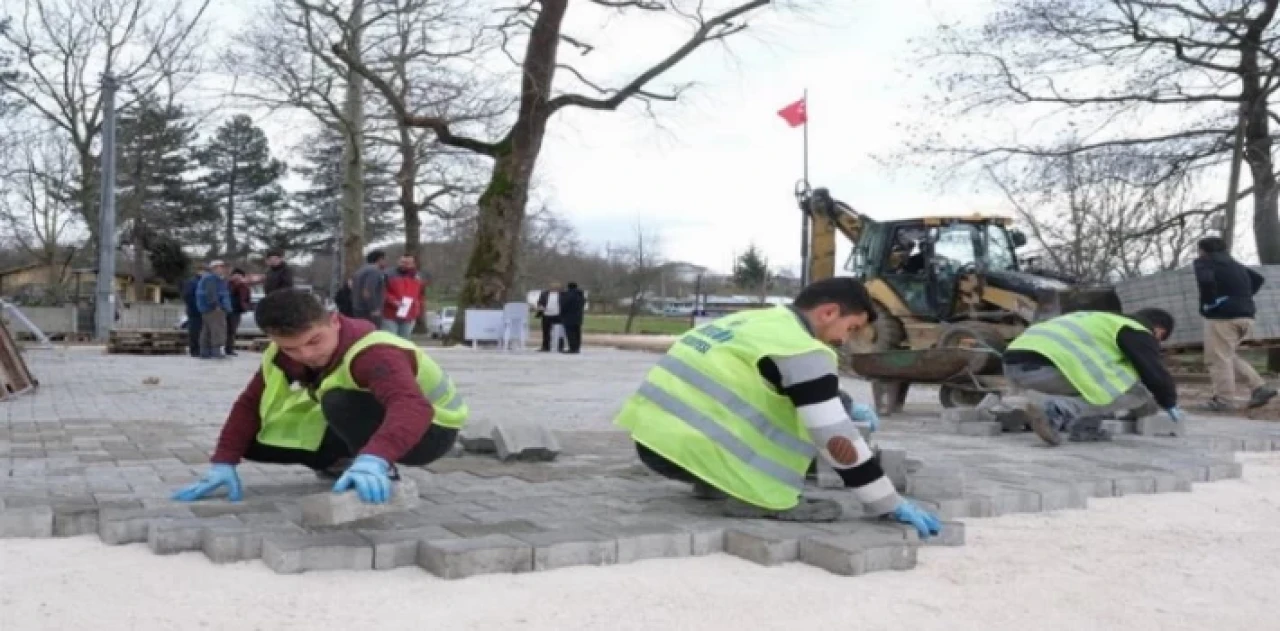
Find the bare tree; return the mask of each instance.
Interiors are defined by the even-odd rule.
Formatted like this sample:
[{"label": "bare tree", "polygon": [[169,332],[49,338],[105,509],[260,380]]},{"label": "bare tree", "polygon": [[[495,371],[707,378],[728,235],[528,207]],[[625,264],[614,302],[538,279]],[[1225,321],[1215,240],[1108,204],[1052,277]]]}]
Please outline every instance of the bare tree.
[{"label": "bare tree", "polygon": [[[924,106],[944,113],[938,122],[953,127],[956,115],[1027,121],[1006,141],[983,143],[925,135],[912,146],[990,165],[1111,151],[1148,159],[1165,166],[1162,178],[1221,166],[1230,159],[1238,123],[1243,124],[1244,158],[1253,181],[1253,232],[1262,263],[1280,263],[1280,217],[1277,213],[1277,188],[1270,127],[1275,117],[1269,100],[1280,84],[1280,41],[1277,37],[1276,12],[1280,0],[1198,0],[1189,3],[1146,0],[998,0],[985,24],[971,29],[944,27],[930,46],[933,61],[949,60],[948,73],[941,78],[939,96]],[[1187,210],[1188,217],[1220,213],[1220,206]],[[1057,135],[1070,124],[1078,134]]]},{"label": "bare tree", "polygon": [[50,133],[31,138],[16,149],[3,173],[3,179],[7,184],[0,193],[0,221],[12,241],[25,255],[50,271],[49,286],[54,287],[61,284],[64,268],[68,264],[80,217],[75,209],[75,189],[76,157],[69,144]]},{"label": "bare tree", "polygon": [[[688,22],[691,32],[682,44],[618,88],[604,88],[561,59],[563,43],[585,55],[596,49],[586,38],[562,31],[569,0],[524,0],[500,12],[507,17],[495,28],[503,43],[502,51],[520,70],[519,102],[514,122],[494,140],[481,140],[464,131],[469,112],[447,108],[432,109],[402,97],[385,75],[363,63],[340,43],[335,43],[332,50],[365,76],[392,108],[398,119],[412,126],[431,130],[440,143],[493,159],[493,167],[484,193],[480,196],[476,243],[470,258],[463,292],[459,299],[459,312],[476,305],[493,306],[502,304],[516,281],[520,241],[531,181],[550,118],[569,106],[611,112],[633,98],[642,101],[677,101],[688,84],[662,93],[649,85],[705,44],[723,40],[746,29],[748,18],[770,4],[771,0],[753,0],[730,3],[716,13],[705,9],[706,2],[614,0],[589,0],[589,4],[623,14],[669,15]],[[566,71],[582,88],[597,96],[571,92],[559,93],[552,87],[558,70]],[[507,46],[523,40],[523,56],[511,52]],[[459,338],[463,325],[461,317],[455,323],[451,338]]]},{"label": "bare tree", "polygon": [[132,107],[137,99],[153,96],[162,89],[174,94],[199,68],[198,46],[204,43],[200,21],[210,0],[171,0],[165,8],[150,0],[11,0],[9,28],[0,31],[0,54],[12,56],[18,75],[0,74],[0,90],[13,95],[20,103],[61,130],[69,138],[77,157],[77,184],[76,209],[82,215],[96,251],[98,236],[95,142],[102,128],[100,73],[110,72],[130,90],[118,105],[122,110]]},{"label": "bare tree", "polygon": [[637,221],[632,246],[622,252],[623,270],[623,283],[629,298],[627,317],[624,327],[624,333],[630,333],[635,318],[646,302],[647,295],[658,283],[661,272],[662,260],[660,234]]}]

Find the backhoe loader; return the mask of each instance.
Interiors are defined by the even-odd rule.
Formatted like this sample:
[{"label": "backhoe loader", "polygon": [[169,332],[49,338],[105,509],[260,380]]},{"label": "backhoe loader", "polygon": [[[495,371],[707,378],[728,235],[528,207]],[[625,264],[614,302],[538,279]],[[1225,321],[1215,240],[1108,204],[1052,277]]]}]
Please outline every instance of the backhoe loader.
[{"label": "backhoe loader", "polygon": [[807,283],[836,275],[836,238],[837,232],[854,245],[844,268],[865,283],[878,314],[875,323],[859,332],[841,351],[842,369],[871,381],[879,413],[888,415],[901,410],[911,383],[938,383],[943,407],[976,405],[987,394],[1003,389],[1001,355],[1009,342],[1032,323],[1076,310],[1120,311],[1120,301],[1113,288],[1083,288],[1064,276],[1022,268],[1015,251],[1028,243],[1024,234],[1010,228],[1010,218],[977,214],[955,217],[928,215],[877,222],[831,196],[826,188],[811,189],[803,180],[796,186],[796,198],[809,223]]}]

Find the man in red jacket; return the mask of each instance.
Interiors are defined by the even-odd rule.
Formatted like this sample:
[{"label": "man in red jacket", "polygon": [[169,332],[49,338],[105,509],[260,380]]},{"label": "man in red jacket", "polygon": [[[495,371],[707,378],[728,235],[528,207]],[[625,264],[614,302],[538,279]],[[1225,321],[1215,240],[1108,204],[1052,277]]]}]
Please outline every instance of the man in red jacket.
[{"label": "man in red jacket", "polygon": [[174,493],[173,500],[193,501],[205,498],[225,486],[232,502],[244,497],[236,467],[242,460],[265,463],[304,465],[322,477],[338,479],[333,491],[343,492],[354,488],[362,501],[382,504],[390,498],[397,463],[413,466],[427,465],[450,451],[470,412],[449,376],[415,344],[378,330],[369,322],[331,313],[308,291],[286,288],[266,295],[255,310],[258,325],[273,341],[263,355],[261,366],[232,407],[212,454],[210,470],[201,480]]},{"label": "man in red jacket", "polygon": [[419,276],[414,256],[402,255],[399,260],[397,269],[387,277],[383,315],[382,329],[395,334],[405,339],[410,339],[415,324],[422,311],[425,294],[425,285]]}]

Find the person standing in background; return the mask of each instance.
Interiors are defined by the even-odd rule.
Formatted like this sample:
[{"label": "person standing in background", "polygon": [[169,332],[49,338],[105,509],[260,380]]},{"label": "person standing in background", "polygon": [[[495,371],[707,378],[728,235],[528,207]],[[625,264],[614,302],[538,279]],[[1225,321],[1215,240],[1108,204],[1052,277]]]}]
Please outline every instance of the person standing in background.
[{"label": "person standing in background", "polygon": [[568,347],[567,353],[574,354],[580,353],[581,339],[585,305],[585,295],[579,288],[576,282],[569,282],[561,302],[561,318]]},{"label": "person standing in background", "polygon": [[541,320],[542,342],[539,352],[550,352],[552,335],[555,325],[562,325],[561,312],[561,285],[557,282],[553,282],[548,290],[544,290],[540,295],[537,304],[537,315]]},{"label": "person standing in background", "polygon": [[185,282],[182,289],[182,295],[186,308],[189,355],[198,359],[201,355],[200,348],[200,341],[202,333],[202,315],[197,304],[197,289],[199,282],[203,275],[205,268],[203,264],[197,264],[194,275]]},{"label": "person standing in background", "polygon": [[228,285],[231,308],[227,317],[227,329],[225,347],[225,355],[234,357],[238,355],[235,350],[236,336],[243,314],[251,309],[251,291],[245,280],[245,273],[242,269],[236,268],[232,270]]},{"label": "person standing in background", "polygon": [[352,310],[353,317],[371,321],[375,326],[382,327],[382,314],[386,293],[387,280],[386,275],[386,254],[381,250],[373,250],[366,255],[366,263],[351,278]]},{"label": "person standing in background", "polygon": [[1204,355],[1212,381],[1212,396],[1205,406],[1211,411],[1228,411],[1234,407],[1230,401],[1235,392],[1237,374],[1243,377],[1252,392],[1247,407],[1254,408],[1265,405],[1277,395],[1277,390],[1269,386],[1251,365],[1238,356],[1238,346],[1251,333],[1256,313],[1256,307],[1253,297],[1266,281],[1261,275],[1239,263],[1228,253],[1225,241],[1217,236],[1198,241],[1198,257],[1193,264],[1199,292],[1202,315],[1205,319],[1204,334]]},{"label": "person standing in background", "polygon": [[336,293],[334,300],[335,305],[339,313],[349,318],[354,317],[353,312],[353,292],[352,288],[353,280],[349,279]]},{"label": "person standing in background", "polygon": [[294,284],[292,272],[288,265],[283,258],[283,253],[279,250],[270,250],[266,258],[267,270],[264,282],[264,293],[268,294],[279,289],[292,288]]},{"label": "person standing in background", "polygon": [[418,274],[415,258],[410,255],[402,255],[399,260],[397,270],[386,277],[386,294],[384,302],[382,329],[405,339],[410,339],[415,324],[422,311],[422,304],[425,293],[425,285]]},{"label": "person standing in background", "polygon": [[224,261],[216,260],[209,264],[208,270],[201,277],[197,287],[196,297],[198,309],[201,313],[202,327],[200,342],[200,358],[205,359],[223,359],[223,347],[225,343],[227,324],[227,315],[231,310],[230,294],[225,279],[226,267]]}]

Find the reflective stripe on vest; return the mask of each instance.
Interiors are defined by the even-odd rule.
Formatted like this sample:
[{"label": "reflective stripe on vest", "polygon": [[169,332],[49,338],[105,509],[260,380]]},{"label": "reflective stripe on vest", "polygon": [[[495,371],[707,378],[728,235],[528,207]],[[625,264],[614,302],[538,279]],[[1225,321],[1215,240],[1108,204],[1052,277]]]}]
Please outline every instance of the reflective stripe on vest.
[{"label": "reflective stripe on vest", "polygon": [[1138,323],[1128,318],[1104,312],[1074,312],[1034,325],[1025,331],[1008,346],[1007,350],[1025,350],[1035,352],[1049,359],[1089,403],[1097,405],[1110,404],[1139,381],[1138,373],[1120,350],[1115,340],[1117,333],[1126,328],[1145,329]]}]

